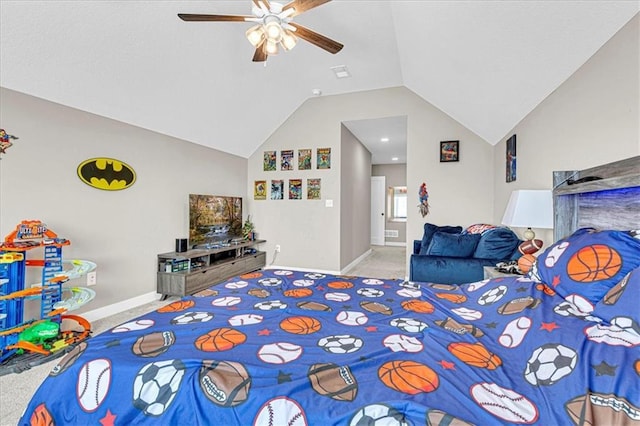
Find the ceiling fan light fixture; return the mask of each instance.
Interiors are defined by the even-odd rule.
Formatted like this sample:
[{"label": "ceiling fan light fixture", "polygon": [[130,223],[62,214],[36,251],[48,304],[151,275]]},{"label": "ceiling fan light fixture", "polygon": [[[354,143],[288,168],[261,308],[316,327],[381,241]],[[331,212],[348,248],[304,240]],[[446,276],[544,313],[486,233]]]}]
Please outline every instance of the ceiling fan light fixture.
[{"label": "ceiling fan light fixture", "polygon": [[271,21],[265,22],[264,29],[267,38],[272,41],[276,43],[280,42],[282,38],[283,34],[283,29],[279,22],[275,20],[269,20]]},{"label": "ceiling fan light fixture", "polygon": [[297,38],[292,32],[285,30],[282,37],[281,43],[284,49],[288,51],[289,50],[290,50],[295,46],[297,42]]},{"label": "ceiling fan light fixture", "polygon": [[266,53],[269,55],[276,55],[278,52],[278,44],[275,42],[269,39],[267,39],[265,46]]},{"label": "ceiling fan light fixture", "polygon": [[257,25],[250,28],[246,31],[246,36],[249,42],[255,47],[259,45],[265,37],[265,32],[261,25]]}]

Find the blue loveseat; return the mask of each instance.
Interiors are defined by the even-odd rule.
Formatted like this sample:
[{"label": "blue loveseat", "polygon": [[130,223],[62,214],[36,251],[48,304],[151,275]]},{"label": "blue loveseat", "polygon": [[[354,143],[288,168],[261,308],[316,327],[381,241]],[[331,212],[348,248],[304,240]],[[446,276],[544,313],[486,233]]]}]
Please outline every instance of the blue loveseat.
[{"label": "blue loveseat", "polygon": [[518,245],[522,242],[510,228],[479,224],[471,226],[464,230],[461,226],[442,226],[426,223],[422,240],[414,240],[413,251],[410,261],[410,281],[416,281],[449,284],[458,284],[478,281],[484,278],[484,266],[494,266],[499,262],[516,260],[522,255],[518,250]]}]

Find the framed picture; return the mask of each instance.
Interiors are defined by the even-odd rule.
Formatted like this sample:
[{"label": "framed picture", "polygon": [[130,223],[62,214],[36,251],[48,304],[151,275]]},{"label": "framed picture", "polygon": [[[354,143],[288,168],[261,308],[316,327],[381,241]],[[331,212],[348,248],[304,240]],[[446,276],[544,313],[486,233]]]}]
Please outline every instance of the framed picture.
[{"label": "framed picture", "polygon": [[276,169],[276,151],[264,151],[263,168],[264,171],[275,171]]},{"label": "framed picture", "polygon": [[302,179],[290,179],[289,182],[289,199],[293,200],[297,200],[302,199]]},{"label": "framed picture", "polygon": [[255,181],[254,184],[254,199],[257,200],[264,200],[266,199],[266,195],[267,189],[265,180],[261,180],[259,181]]},{"label": "framed picture", "polygon": [[298,152],[298,170],[311,170],[312,166],[311,164],[312,154],[312,150],[310,149],[299,149]]},{"label": "framed picture", "polygon": [[317,148],[317,169],[331,169],[331,148]]},{"label": "framed picture", "polygon": [[292,150],[282,150],[281,153],[281,170],[284,171],[290,170],[294,170],[294,166],[293,161],[294,151]]},{"label": "framed picture", "polygon": [[516,136],[515,134],[506,141],[506,182],[512,182],[516,180]]},{"label": "framed picture", "polygon": [[440,141],[440,162],[455,162],[459,161],[459,141]]},{"label": "framed picture", "polygon": [[321,179],[317,178],[307,179],[307,200],[321,200]]},{"label": "framed picture", "polygon": [[271,195],[270,199],[273,200],[282,200],[283,198],[283,180],[271,180]]}]

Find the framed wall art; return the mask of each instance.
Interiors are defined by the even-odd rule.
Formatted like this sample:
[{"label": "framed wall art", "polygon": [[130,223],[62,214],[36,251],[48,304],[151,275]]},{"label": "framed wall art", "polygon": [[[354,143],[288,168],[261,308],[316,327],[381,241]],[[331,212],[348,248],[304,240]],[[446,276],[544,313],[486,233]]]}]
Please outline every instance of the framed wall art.
[{"label": "framed wall art", "polygon": [[516,136],[515,134],[506,141],[506,182],[511,182],[515,181],[517,176],[516,171]]},{"label": "framed wall art", "polygon": [[455,162],[459,161],[459,141],[458,140],[454,141],[440,141],[440,162]]},{"label": "framed wall art", "polygon": [[317,169],[331,169],[331,148],[317,148]]},{"label": "framed wall art", "polygon": [[312,154],[312,150],[310,149],[299,149],[298,152],[298,170],[311,170],[312,166],[311,164]]},{"label": "framed wall art", "polygon": [[290,170],[294,170],[294,166],[293,161],[294,151],[292,150],[282,150],[281,153],[281,170],[284,171]]},{"label": "framed wall art", "polygon": [[275,171],[276,169],[276,151],[264,151],[263,166],[263,170],[266,171]]},{"label": "framed wall art", "polygon": [[289,199],[293,200],[297,200],[302,199],[302,179],[290,179],[289,182]]},{"label": "framed wall art", "polygon": [[283,180],[271,180],[271,194],[270,199],[273,200],[282,200],[283,198]]},{"label": "framed wall art", "polygon": [[321,200],[321,179],[317,178],[313,178],[311,179],[307,179],[307,200]]},{"label": "framed wall art", "polygon": [[266,195],[267,189],[266,182],[265,180],[261,180],[259,181],[255,181],[254,184],[254,199],[257,200],[266,200]]}]

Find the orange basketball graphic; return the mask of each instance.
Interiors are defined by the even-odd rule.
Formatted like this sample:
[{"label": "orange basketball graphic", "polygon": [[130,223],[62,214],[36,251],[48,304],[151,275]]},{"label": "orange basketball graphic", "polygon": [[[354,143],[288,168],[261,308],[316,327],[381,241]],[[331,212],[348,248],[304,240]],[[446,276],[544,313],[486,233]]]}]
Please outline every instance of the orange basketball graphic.
[{"label": "orange basketball graphic", "polygon": [[436,372],[427,366],[418,362],[406,360],[389,361],[382,365],[378,370],[378,377],[386,386],[400,392],[412,395],[423,393],[431,392],[438,388],[439,384],[439,378]]},{"label": "orange basketball graphic", "polygon": [[493,370],[502,365],[501,359],[496,355],[488,351],[485,346],[480,343],[469,344],[471,343],[458,342],[460,343],[453,343],[449,344],[448,349],[452,354],[465,363],[472,366]]},{"label": "orange basketball graphic", "polygon": [[294,334],[298,334],[302,335],[315,333],[321,329],[321,323],[316,319],[311,317],[305,316],[297,316],[295,317],[290,317],[286,318],[280,322],[280,328],[285,331]]},{"label": "orange basketball graphic", "polygon": [[245,334],[232,328],[224,327],[212,330],[209,333],[202,335],[196,339],[195,346],[200,350],[208,352],[216,352],[229,350],[245,342],[246,338]]},{"label": "orange basketball graphic", "polygon": [[441,299],[447,300],[453,303],[464,303],[467,299],[468,298],[464,295],[448,293],[436,293],[435,296]]},{"label": "orange basketball graphic", "polygon": [[634,366],[635,371],[640,377],[640,359],[639,359],[635,361]]},{"label": "orange basketball graphic", "polygon": [[157,312],[162,313],[177,312],[185,310],[194,306],[196,301],[192,300],[180,300],[171,303],[158,309]]},{"label": "orange basketball graphic", "polygon": [[536,256],[535,258],[532,254],[525,254],[519,258],[517,264],[518,262],[518,267],[522,273],[528,273],[532,268],[536,260]]},{"label": "orange basketball graphic", "polygon": [[262,277],[263,274],[259,272],[253,272],[245,274],[244,274],[240,276],[240,278],[245,279],[253,279],[257,278]]},{"label": "orange basketball graphic", "polygon": [[570,258],[567,264],[567,273],[572,280],[579,282],[589,282],[598,281],[613,277],[620,269],[622,265],[621,257],[617,251],[610,246],[599,244],[594,244],[581,249]]},{"label": "orange basketball graphic", "polygon": [[310,296],[313,294],[313,290],[309,288],[296,288],[294,289],[287,290],[284,292],[284,296],[288,297],[297,298],[302,298]]},{"label": "orange basketball graphic", "polygon": [[419,313],[433,313],[435,309],[431,303],[417,299],[411,299],[402,302],[401,304],[404,309],[407,310]]},{"label": "orange basketball graphic", "polygon": [[31,416],[30,421],[30,426],[51,426],[55,425],[55,421],[46,407],[44,403],[42,403],[35,408]]},{"label": "orange basketball graphic", "polygon": [[333,289],[346,289],[351,288],[353,287],[353,283],[345,281],[335,281],[327,284],[327,286]]},{"label": "orange basketball graphic", "polygon": [[538,283],[540,284],[536,284],[536,289],[543,292],[547,295],[549,296],[553,296],[557,293],[552,288],[547,285],[543,283]]}]

